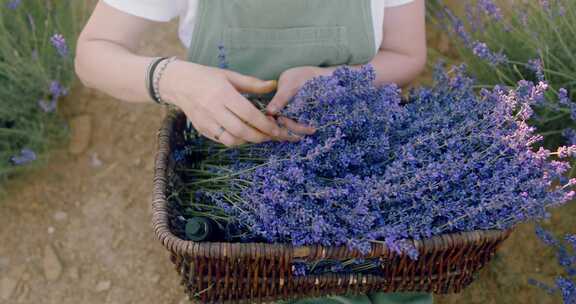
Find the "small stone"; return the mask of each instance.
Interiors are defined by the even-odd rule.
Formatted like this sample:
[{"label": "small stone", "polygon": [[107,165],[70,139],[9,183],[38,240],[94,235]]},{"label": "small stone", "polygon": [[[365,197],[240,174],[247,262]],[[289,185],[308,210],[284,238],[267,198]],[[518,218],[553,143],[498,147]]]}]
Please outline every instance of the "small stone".
[{"label": "small stone", "polygon": [[102,281],[98,283],[95,288],[96,292],[103,292],[109,290],[111,287],[111,281]]},{"label": "small stone", "polygon": [[92,131],[92,121],[90,115],[80,115],[72,118],[70,122],[70,126],[72,130],[72,134],[70,140],[69,148],[69,152],[74,155],[79,155],[86,151],[89,145]]},{"label": "small stone", "polygon": [[133,166],[136,167],[140,167],[142,164],[142,159],[139,157],[138,157],[134,159],[132,163]]},{"label": "small stone", "polygon": [[67,219],[67,213],[62,211],[58,211],[54,213],[53,217],[55,221],[61,222]]},{"label": "small stone", "polygon": [[0,299],[3,300],[9,300],[12,295],[19,281],[11,277],[3,277],[0,281]]},{"label": "small stone", "polygon": [[45,248],[43,262],[44,273],[47,280],[50,281],[54,281],[58,279],[61,275],[62,271],[62,265],[60,260],[55,251],[51,245],[47,245]]},{"label": "small stone", "polygon": [[49,234],[53,234],[55,232],[55,228],[51,226],[47,229]]},{"label": "small stone", "polygon": [[102,167],[103,163],[100,159],[97,153],[92,153],[90,157],[90,163],[92,167],[97,168]]}]

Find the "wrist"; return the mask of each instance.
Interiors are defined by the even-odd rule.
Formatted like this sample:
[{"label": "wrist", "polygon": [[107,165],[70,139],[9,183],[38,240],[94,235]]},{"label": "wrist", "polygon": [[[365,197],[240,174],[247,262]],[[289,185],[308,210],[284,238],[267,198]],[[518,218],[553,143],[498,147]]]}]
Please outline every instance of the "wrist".
[{"label": "wrist", "polygon": [[178,92],[177,88],[180,86],[178,84],[181,79],[182,71],[187,62],[177,59],[167,66],[159,83],[160,94],[163,98],[165,102],[178,106]]},{"label": "wrist", "polygon": [[336,67],[317,67],[318,70],[316,71],[317,75],[315,76],[329,76],[333,74],[333,72],[338,68]]},{"label": "wrist", "polygon": [[306,67],[301,67],[307,70],[307,74],[310,76],[315,77],[324,76],[328,76],[332,74],[332,71],[330,71],[330,68],[314,66],[304,66]]}]

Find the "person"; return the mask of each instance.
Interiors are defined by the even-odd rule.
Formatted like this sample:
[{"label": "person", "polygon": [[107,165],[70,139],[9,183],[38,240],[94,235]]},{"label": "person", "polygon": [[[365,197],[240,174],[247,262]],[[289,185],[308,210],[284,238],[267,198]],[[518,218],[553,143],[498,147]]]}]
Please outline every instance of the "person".
[{"label": "person", "polygon": [[[213,140],[229,146],[270,141],[296,141],[315,132],[312,127],[301,124],[279,114],[306,81],[321,75],[329,75],[339,65],[359,66],[370,62],[376,72],[375,85],[390,83],[406,85],[419,75],[426,65],[425,0],[100,0],[78,39],[75,66],[77,74],[85,86],[100,90],[116,98],[131,102],[167,102],[182,110],[199,133]],[[179,37],[189,54],[185,60],[146,57],[136,54],[137,45],[149,29],[159,22],[169,21],[177,16],[180,20]],[[353,297],[338,297],[304,300],[298,303],[432,303],[431,296],[424,294],[378,294]],[[264,110],[260,110],[246,98],[248,94],[271,94],[271,99]],[[227,69],[221,68],[222,50],[225,54]]]}]

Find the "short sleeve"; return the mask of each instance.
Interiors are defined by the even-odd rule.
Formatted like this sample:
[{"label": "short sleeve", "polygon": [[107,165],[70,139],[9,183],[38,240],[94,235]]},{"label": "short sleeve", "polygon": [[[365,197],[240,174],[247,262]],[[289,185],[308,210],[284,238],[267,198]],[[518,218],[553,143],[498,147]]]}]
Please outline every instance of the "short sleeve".
[{"label": "short sleeve", "polygon": [[414,1],[415,0],[385,0],[385,7],[392,7],[404,5],[410,3]]},{"label": "short sleeve", "polygon": [[182,13],[183,5],[182,1],[178,0],[102,0],[107,4],[123,12],[139,17],[154,21],[164,22],[169,21]]}]

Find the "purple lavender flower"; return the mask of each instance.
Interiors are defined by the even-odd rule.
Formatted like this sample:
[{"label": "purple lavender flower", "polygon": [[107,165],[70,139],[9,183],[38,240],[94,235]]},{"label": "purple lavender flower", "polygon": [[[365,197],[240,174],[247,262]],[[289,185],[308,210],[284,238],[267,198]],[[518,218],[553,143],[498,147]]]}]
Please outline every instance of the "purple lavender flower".
[{"label": "purple lavender flower", "polygon": [[470,3],[468,1],[465,6],[466,19],[468,22],[470,26],[473,33],[482,30],[482,23],[480,19],[479,21],[478,14],[475,14],[474,10],[474,6]]},{"label": "purple lavender flower", "polygon": [[55,112],[57,108],[59,98],[68,95],[68,90],[59,83],[59,82],[55,80],[50,83],[49,91],[50,95],[50,100],[45,100],[43,99],[38,101],[38,105],[44,112],[49,113]]},{"label": "purple lavender flower", "polygon": [[68,94],[68,90],[59,83],[59,82],[55,80],[51,82],[49,89],[50,94],[52,94],[53,98],[59,98],[67,95]]},{"label": "purple lavender flower", "polygon": [[36,160],[38,158],[37,157],[36,153],[32,150],[28,148],[24,148],[18,153],[20,154],[15,155],[10,158],[10,163],[15,166],[22,166],[32,162]]},{"label": "purple lavender flower", "polygon": [[558,277],[556,280],[556,284],[560,290],[562,295],[563,300],[565,304],[575,304],[576,302],[576,283],[573,281],[567,278],[563,277]]},{"label": "purple lavender flower", "polygon": [[229,67],[229,65],[227,59],[226,51],[225,47],[221,44],[219,44],[218,47],[218,57],[219,67],[222,69],[228,69]]},{"label": "purple lavender flower", "polygon": [[11,0],[6,4],[9,9],[13,10],[17,9],[20,5],[21,4],[21,0]]},{"label": "purple lavender flower", "polygon": [[[508,58],[501,52],[494,52],[490,50],[487,44],[479,41],[475,41],[466,28],[463,21],[454,14],[448,7],[444,6],[442,13],[443,18],[442,26],[448,28],[447,24],[451,25],[450,29],[450,33],[458,37],[466,48],[470,49],[475,56],[487,61],[490,65],[495,66],[502,64],[508,61]],[[502,15],[498,6],[491,0],[482,0],[477,3],[477,9],[483,12],[492,18],[498,21],[502,20]],[[479,31],[482,27],[482,20],[479,15],[473,13],[471,5],[467,6],[466,14],[473,31]]]},{"label": "purple lavender flower", "polygon": [[562,17],[566,16],[566,8],[562,3],[558,2],[557,5],[558,3],[558,16]]},{"label": "purple lavender flower", "polygon": [[544,11],[549,12],[551,11],[550,1],[548,0],[538,0],[540,5],[543,9]]},{"label": "purple lavender flower", "polygon": [[544,228],[540,226],[536,226],[535,231],[535,232],[539,239],[547,245],[550,246],[554,247],[558,247],[560,244],[550,232],[545,230]]},{"label": "purple lavender flower", "polygon": [[559,158],[565,158],[576,157],[576,146],[562,146],[561,148],[560,146],[557,152]]},{"label": "purple lavender flower", "polygon": [[567,235],[565,238],[565,239],[572,247],[575,252],[576,250],[576,234],[574,235]]},{"label": "purple lavender flower", "polygon": [[475,55],[481,59],[485,60],[491,64],[492,66],[496,66],[501,64],[507,61],[507,57],[504,54],[500,53],[495,53],[491,51],[488,47],[486,43],[484,43],[476,41],[477,42],[474,42],[472,50],[474,54]]},{"label": "purple lavender flower", "polygon": [[528,61],[528,65],[529,69],[533,71],[536,75],[538,80],[540,81],[544,81],[545,79],[544,68],[542,62],[542,60],[538,58],[539,59],[533,59]]},{"label": "purple lavender flower", "polygon": [[491,0],[479,0],[477,4],[480,9],[488,16],[492,18],[497,21],[502,21],[503,17],[500,7]]},{"label": "purple lavender flower", "polygon": [[37,103],[41,110],[45,112],[46,113],[52,113],[56,111],[57,107],[57,101],[54,99],[48,101],[43,99],[41,100],[39,100],[38,103]]},{"label": "purple lavender flower", "polygon": [[61,57],[67,57],[69,53],[69,51],[67,43],[63,35],[58,33],[53,35],[50,39],[50,41],[52,44],[56,49],[58,53]]},{"label": "purple lavender flower", "polygon": [[556,294],[558,291],[558,289],[549,285],[539,281],[532,278],[531,278],[527,280],[529,284],[541,289],[542,290],[546,292],[547,294],[552,295]]},{"label": "purple lavender flower", "polygon": [[462,20],[455,15],[454,14],[448,7],[444,7],[444,15],[448,21],[452,24],[452,29],[451,27],[452,33],[453,33],[461,39],[466,46],[471,45],[472,43],[472,38],[470,34],[466,29]]},{"label": "purple lavender flower", "polygon": [[560,88],[558,92],[559,103],[563,105],[569,105],[571,102],[568,91],[564,88]]},{"label": "purple lavender flower", "polygon": [[572,247],[572,251],[559,241],[549,232],[540,227],[537,227],[537,236],[547,245],[554,248],[556,251],[559,264],[564,268],[566,275],[557,277],[555,281],[555,287],[550,287],[546,284],[533,280],[530,283],[538,287],[542,288],[549,293],[554,294],[560,293],[563,299],[564,304],[576,304],[576,282],[573,280],[576,275],[576,248],[576,236],[572,235],[567,235],[564,240]]}]

